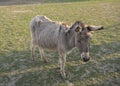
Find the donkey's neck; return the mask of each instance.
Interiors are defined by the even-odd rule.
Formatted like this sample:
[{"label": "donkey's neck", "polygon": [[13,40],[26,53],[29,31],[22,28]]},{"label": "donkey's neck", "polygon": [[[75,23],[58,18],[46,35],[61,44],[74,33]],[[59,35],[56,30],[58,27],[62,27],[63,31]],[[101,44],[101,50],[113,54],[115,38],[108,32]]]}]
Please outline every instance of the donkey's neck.
[{"label": "donkey's neck", "polygon": [[67,39],[67,50],[69,51],[73,48],[75,47],[75,35],[74,31],[69,31],[71,32],[66,33]]}]

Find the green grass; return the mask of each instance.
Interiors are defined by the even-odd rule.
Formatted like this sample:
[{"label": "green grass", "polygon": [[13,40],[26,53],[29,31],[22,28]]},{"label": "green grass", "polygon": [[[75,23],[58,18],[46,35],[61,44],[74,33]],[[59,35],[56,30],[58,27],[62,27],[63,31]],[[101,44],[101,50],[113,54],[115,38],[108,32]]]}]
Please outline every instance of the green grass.
[{"label": "green grass", "polygon": [[[114,1],[114,2],[106,0],[107,1],[96,1],[98,2],[92,1],[79,2],[59,3],[36,4],[23,5],[1,6],[0,7],[0,62],[0,86],[66,86],[71,83],[75,86],[119,86],[120,84],[120,28],[120,4],[119,6],[120,1]],[[98,25],[102,25],[106,28],[102,31],[101,31],[94,33],[93,39],[91,42],[91,52],[90,50],[91,57],[91,61],[86,63],[82,62],[81,58],[80,60],[79,52],[75,49],[67,56],[66,71],[68,75],[67,79],[70,83],[64,80],[60,77],[58,62],[58,56],[57,52],[52,52],[46,51],[47,55],[47,56],[50,60],[50,62],[46,63],[40,61],[39,53],[37,51],[36,54],[35,62],[31,60],[30,51],[30,40],[29,23],[32,18],[37,15],[45,15],[51,19],[55,21],[62,21],[68,23],[69,25],[73,23],[74,21],[79,20],[80,20],[88,24]],[[53,1],[55,0],[50,0]]]}]

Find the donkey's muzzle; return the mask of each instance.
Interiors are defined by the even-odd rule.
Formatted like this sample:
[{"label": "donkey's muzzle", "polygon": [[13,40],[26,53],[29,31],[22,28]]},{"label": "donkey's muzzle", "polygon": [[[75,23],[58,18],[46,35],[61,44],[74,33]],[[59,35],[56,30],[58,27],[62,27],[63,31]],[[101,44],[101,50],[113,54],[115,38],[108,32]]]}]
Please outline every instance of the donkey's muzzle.
[{"label": "donkey's muzzle", "polygon": [[90,56],[89,58],[83,58],[83,61],[86,62],[90,60]]},{"label": "donkey's muzzle", "polygon": [[84,62],[86,62],[90,60],[89,52],[82,52],[81,54],[81,58],[82,58]]}]

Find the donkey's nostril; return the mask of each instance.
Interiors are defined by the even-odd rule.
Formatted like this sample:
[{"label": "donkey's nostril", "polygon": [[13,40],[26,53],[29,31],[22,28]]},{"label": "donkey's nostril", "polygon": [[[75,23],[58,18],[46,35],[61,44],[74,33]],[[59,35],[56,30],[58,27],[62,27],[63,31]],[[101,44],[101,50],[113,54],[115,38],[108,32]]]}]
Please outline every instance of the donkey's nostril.
[{"label": "donkey's nostril", "polygon": [[86,62],[90,60],[90,58],[83,58],[83,61]]}]

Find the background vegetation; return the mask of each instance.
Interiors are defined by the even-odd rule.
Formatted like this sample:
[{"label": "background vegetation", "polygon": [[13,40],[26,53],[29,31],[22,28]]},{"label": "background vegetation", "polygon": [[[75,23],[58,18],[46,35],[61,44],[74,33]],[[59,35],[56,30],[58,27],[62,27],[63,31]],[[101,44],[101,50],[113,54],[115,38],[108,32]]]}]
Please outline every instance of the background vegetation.
[{"label": "background vegetation", "polygon": [[[42,1],[34,0],[36,1],[30,0],[31,1],[23,0],[20,1],[16,0],[10,0],[0,2],[0,58],[0,86],[65,86],[69,85],[80,86],[119,86],[120,84],[120,28],[120,0],[101,0],[103,1],[95,0],[97,1],[91,0],[85,0],[87,1],[79,0],[40,0]],[[91,42],[91,61],[84,63],[80,58],[79,52],[75,49],[67,56],[66,71],[67,69],[68,78],[65,80],[60,77],[58,62],[58,56],[57,52],[46,51],[46,56],[51,60],[47,63],[41,62],[39,54],[37,50],[36,55],[35,61],[31,61],[30,46],[30,39],[31,41],[29,30],[29,23],[32,18],[37,15],[45,15],[51,19],[55,21],[62,21],[68,23],[70,26],[75,20],[80,20],[88,24],[97,25],[102,25],[106,28],[104,30],[94,33],[93,39]],[[50,1],[52,3],[46,3]],[[59,1],[61,3],[55,3]]]}]

